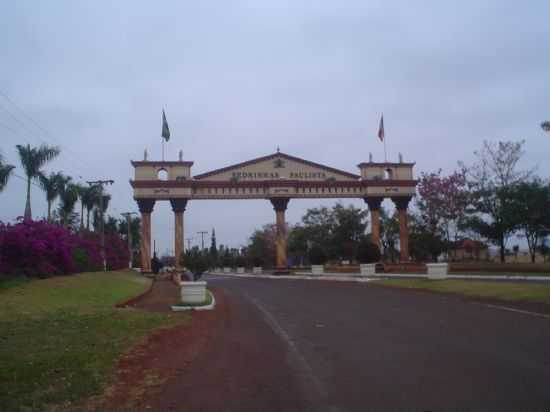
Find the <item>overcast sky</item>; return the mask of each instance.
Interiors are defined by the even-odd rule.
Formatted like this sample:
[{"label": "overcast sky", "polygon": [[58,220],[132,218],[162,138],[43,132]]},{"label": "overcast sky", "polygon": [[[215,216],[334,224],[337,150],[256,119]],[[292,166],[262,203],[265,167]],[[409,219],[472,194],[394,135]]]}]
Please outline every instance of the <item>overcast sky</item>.
[{"label": "overcast sky", "polygon": [[[0,148],[8,162],[19,165],[14,146],[21,143],[60,145],[63,154],[47,166],[48,171],[61,170],[79,180],[113,178],[111,215],[137,210],[128,181],[132,176],[131,159],[141,160],[146,147],[153,159],[161,158],[161,109],[165,108],[172,135],[166,147],[168,159],[176,159],[181,148],[185,159],[194,161],[194,174],[273,153],[279,145],[285,153],[353,172],[371,151],[376,160],[383,160],[383,146],[376,137],[380,112],[384,113],[389,158],[396,160],[401,151],[406,161],[417,161],[415,171],[454,170],[459,159],[471,163],[483,140],[526,140],[524,165],[538,165],[539,175],[550,178],[550,135],[540,130],[540,121],[550,118],[550,55],[547,48],[550,35],[550,2],[531,0],[526,2],[477,0],[420,2],[364,1],[160,1],[16,1],[0,1]],[[253,229],[275,220],[269,201],[190,201],[185,217],[186,237],[200,238],[196,231],[216,228],[218,243],[242,246]],[[0,220],[10,221],[24,213],[25,182],[14,176],[0,196]],[[173,215],[167,202],[156,204],[153,219],[153,235],[161,252],[173,248]],[[335,201],[293,200],[286,215],[290,223],[296,223],[307,208]],[[45,194],[33,186],[32,203],[34,217],[46,214]],[[362,201],[343,201],[364,207]],[[15,173],[25,176],[20,166]]]}]

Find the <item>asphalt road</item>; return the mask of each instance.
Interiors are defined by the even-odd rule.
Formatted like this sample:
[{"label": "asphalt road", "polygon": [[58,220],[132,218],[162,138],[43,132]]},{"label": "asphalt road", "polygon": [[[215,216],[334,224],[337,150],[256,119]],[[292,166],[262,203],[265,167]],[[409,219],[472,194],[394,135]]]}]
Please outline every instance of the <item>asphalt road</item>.
[{"label": "asphalt road", "polygon": [[503,310],[446,296],[372,286],[368,284],[298,280],[244,279],[208,275],[208,283],[222,292],[230,308],[229,317],[207,354],[195,366],[195,375],[201,383],[211,385],[212,401],[187,395],[187,410],[215,410],[224,405],[223,410],[308,411],[550,411],[550,318]]}]

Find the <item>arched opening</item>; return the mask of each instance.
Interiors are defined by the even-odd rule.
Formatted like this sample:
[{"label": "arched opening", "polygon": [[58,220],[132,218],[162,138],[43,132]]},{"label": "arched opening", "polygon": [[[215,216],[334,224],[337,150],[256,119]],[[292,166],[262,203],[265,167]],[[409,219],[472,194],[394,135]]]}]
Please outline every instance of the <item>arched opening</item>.
[{"label": "arched opening", "polygon": [[164,181],[168,180],[168,173],[166,169],[162,168],[157,171],[157,175],[158,179]]}]

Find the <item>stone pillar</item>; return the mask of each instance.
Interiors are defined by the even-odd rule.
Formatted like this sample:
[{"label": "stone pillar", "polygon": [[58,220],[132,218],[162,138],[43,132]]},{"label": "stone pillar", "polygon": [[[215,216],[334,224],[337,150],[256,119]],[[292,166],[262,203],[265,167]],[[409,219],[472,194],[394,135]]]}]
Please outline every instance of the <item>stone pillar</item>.
[{"label": "stone pillar", "polygon": [[290,198],[271,198],[270,200],[276,212],[276,272],[288,272],[287,255],[287,246],[286,231],[285,212]]},{"label": "stone pillar", "polygon": [[176,199],[170,199],[171,206],[174,213],[175,221],[175,229],[174,234],[175,244],[174,248],[175,254],[175,261],[176,271],[183,271],[184,263],[182,255],[184,242],[184,213],[187,203],[188,199],[184,198],[178,198]]},{"label": "stone pillar", "polygon": [[380,228],[380,208],[383,197],[370,197],[364,199],[368,206],[371,216],[371,239],[374,244],[378,246],[381,251]]},{"label": "stone pillar", "polygon": [[409,242],[408,223],[407,208],[410,201],[412,197],[394,197],[392,199],[395,204],[398,211],[399,220],[400,240],[400,261],[409,261]]},{"label": "stone pillar", "polygon": [[142,273],[151,273],[151,214],[153,210],[155,202],[155,199],[136,199],[141,215],[141,223],[142,229],[140,245],[141,263]]}]

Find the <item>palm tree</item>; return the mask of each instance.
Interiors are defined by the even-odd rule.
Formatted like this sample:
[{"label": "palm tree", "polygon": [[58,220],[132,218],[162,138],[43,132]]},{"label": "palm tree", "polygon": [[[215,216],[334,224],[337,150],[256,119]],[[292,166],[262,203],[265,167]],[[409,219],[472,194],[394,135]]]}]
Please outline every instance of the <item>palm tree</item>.
[{"label": "palm tree", "polygon": [[0,193],[4,189],[15,166],[3,163],[3,157],[1,153],[0,154]]},{"label": "palm tree", "polygon": [[[98,189],[98,194],[95,200],[94,217],[94,230],[97,232],[100,228],[99,224],[103,213],[104,216],[107,210],[109,205],[109,201],[111,200],[111,195],[103,193],[101,189]],[[101,211],[101,205],[102,204],[103,208]]]},{"label": "palm tree", "polygon": [[60,149],[58,147],[43,145],[37,148],[31,147],[28,143],[27,146],[20,145],[16,145],[22,166],[27,176],[27,194],[24,218],[27,219],[32,219],[30,196],[30,187],[32,179],[35,179],[39,176],[41,168],[49,161],[56,157],[60,153]]},{"label": "palm tree", "polygon": [[541,127],[544,131],[549,132],[550,132],[550,121],[545,121],[541,123]]},{"label": "palm tree", "polygon": [[51,213],[51,208],[52,204],[59,195],[60,193],[61,186],[65,180],[65,176],[60,172],[55,172],[57,173],[52,173],[48,176],[41,173],[38,175],[40,185],[45,192],[48,205],[47,220],[50,224],[52,220]]},{"label": "palm tree", "polygon": [[76,192],[81,205],[80,220],[80,226],[79,230],[82,231],[84,230],[84,211],[85,205],[84,198],[89,187],[85,186],[82,185],[77,183],[75,186]]},{"label": "palm tree", "polygon": [[99,190],[97,186],[91,186],[86,188],[81,195],[81,201],[86,209],[87,214],[86,219],[86,230],[90,231],[90,213],[94,208],[97,202],[97,199],[99,195]]},{"label": "palm tree", "polygon": [[66,227],[72,226],[74,223],[76,218],[76,214],[74,212],[74,208],[78,200],[77,185],[73,183],[71,177],[64,177],[60,182],[59,190],[60,204],[58,208],[58,212],[60,219],[61,224]]}]

